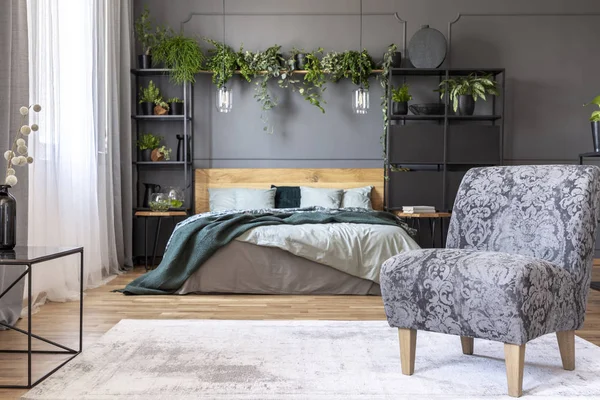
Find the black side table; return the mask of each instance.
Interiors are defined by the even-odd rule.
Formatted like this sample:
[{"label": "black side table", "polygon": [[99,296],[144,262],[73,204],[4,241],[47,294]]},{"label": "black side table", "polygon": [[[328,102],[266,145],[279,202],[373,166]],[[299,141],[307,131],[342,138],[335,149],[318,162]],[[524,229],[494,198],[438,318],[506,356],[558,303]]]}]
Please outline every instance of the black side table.
[{"label": "black side table", "polygon": [[152,262],[151,266],[154,267],[155,263],[155,259],[159,235],[161,230],[161,222],[163,218],[171,218],[174,230],[176,224],[175,219],[177,217],[187,217],[188,213],[184,211],[167,211],[163,212],[149,211],[139,211],[135,213],[136,217],[144,218],[144,259],[146,272],[150,269],[148,262],[147,235],[148,230],[147,225],[148,218],[157,218],[158,221],[154,239],[152,255]]},{"label": "black side table", "polygon": [[[594,152],[587,152],[589,153],[585,153],[579,154],[579,165],[583,165],[584,158],[600,158],[600,153]],[[597,282],[591,282],[590,288],[600,291],[600,281],[595,281]]]},{"label": "black side table", "polygon": [[[82,350],[83,328],[83,283],[84,261],[84,247],[42,247],[18,246],[13,250],[0,252],[0,266],[25,266],[26,270],[0,294],[0,299],[4,296],[22,279],[27,278],[28,296],[28,302],[27,331],[1,322],[0,325],[11,330],[27,335],[27,350],[21,349],[1,349],[0,353],[27,353],[27,364],[28,376],[27,385],[0,385],[0,388],[17,389],[29,389],[47,378],[79,354]],[[32,321],[31,317],[32,301],[32,265],[80,253],[80,298],[79,321],[79,349],[75,350],[68,347],[32,333]],[[32,354],[69,354],[73,355],[51,371],[32,383]],[[48,343],[63,350],[32,350],[32,338]]]}]

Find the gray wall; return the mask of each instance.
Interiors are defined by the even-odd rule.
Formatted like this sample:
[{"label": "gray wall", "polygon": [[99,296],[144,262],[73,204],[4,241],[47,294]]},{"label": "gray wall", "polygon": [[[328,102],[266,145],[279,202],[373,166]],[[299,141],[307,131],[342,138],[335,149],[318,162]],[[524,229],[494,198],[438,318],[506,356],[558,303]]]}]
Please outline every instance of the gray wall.
[{"label": "gray wall", "polygon": [[[460,13],[485,14],[478,16],[465,16],[454,25],[450,61],[452,67],[504,67],[507,71],[506,94],[506,162],[511,164],[536,163],[571,163],[576,161],[578,153],[593,150],[588,119],[591,110],[580,106],[600,93],[597,68],[600,63],[600,53],[595,50],[600,32],[600,16],[567,14],[600,13],[600,3],[596,0],[364,0],[363,9],[366,14],[382,13],[388,15],[364,16],[363,45],[378,59],[390,43],[403,44],[403,26],[391,15],[396,12],[407,22],[407,40],[425,23],[447,34],[448,23]],[[199,77],[195,89],[195,167],[378,167],[382,165],[379,139],[382,127],[379,99],[381,92],[378,82],[372,80],[371,109],[367,116],[354,116],[350,109],[351,83],[329,84],[326,94],[326,114],[322,114],[297,95],[274,89],[282,102],[270,117],[276,124],[276,133],[270,136],[262,131],[259,106],[253,98],[253,87],[235,78],[231,85],[234,91],[234,111],[230,114],[218,114],[214,107],[214,89],[207,74]],[[290,50],[293,46],[311,49],[322,45],[326,51],[359,48],[359,15],[334,16],[327,13],[359,13],[359,0],[226,0],[226,13],[251,13],[259,15],[227,17],[227,43],[236,48],[242,43],[246,49],[255,50],[277,43]],[[135,0],[136,16],[146,3],[158,21],[178,29],[191,12],[222,12],[221,0]],[[195,16],[182,26],[186,34],[221,39],[221,16]],[[415,102],[433,100],[435,95],[415,84]],[[264,16],[264,13],[318,13],[322,16]],[[176,127],[164,125],[158,131],[168,135]],[[539,16],[540,12],[558,16]],[[489,14],[516,14],[496,16]]]}]

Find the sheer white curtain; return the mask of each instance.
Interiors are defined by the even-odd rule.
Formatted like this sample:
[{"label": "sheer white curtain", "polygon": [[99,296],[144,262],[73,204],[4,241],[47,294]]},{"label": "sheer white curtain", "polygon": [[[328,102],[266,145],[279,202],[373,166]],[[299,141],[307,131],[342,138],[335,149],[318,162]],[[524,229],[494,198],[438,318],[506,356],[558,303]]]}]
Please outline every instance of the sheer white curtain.
[{"label": "sheer white curtain", "polygon": [[[83,278],[85,288],[97,286],[126,262],[120,200],[115,198],[113,188],[121,185],[119,171],[115,181],[114,160],[120,158],[120,146],[114,146],[114,138],[131,131],[119,132],[120,90],[129,91],[129,83],[120,81],[109,69],[119,70],[120,66],[108,65],[116,59],[120,63],[120,46],[116,46],[108,36],[121,31],[120,24],[126,24],[124,31],[129,32],[129,14],[124,19],[116,18],[112,9],[116,7],[118,17],[123,4],[127,5],[131,1],[107,0],[28,0],[30,102],[42,104],[43,110],[38,115],[40,132],[30,136],[30,149],[36,161],[29,168],[29,246],[58,246],[77,245],[85,248],[85,272]],[[36,270],[33,276],[33,291],[39,300],[65,301],[78,297],[79,277],[77,260],[73,257]],[[129,33],[124,39],[129,46]]]}]

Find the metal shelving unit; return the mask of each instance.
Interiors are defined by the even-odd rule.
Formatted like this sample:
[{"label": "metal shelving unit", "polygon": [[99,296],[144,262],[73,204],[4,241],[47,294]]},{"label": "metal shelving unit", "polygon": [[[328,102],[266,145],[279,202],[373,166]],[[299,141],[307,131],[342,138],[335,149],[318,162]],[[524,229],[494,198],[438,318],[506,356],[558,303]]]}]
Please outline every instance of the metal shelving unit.
[{"label": "metal shelving unit", "polygon": [[[499,83],[500,96],[492,96],[491,105],[491,113],[466,116],[449,114],[447,96],[445,102],[445,115],[392,115],[391,92],[388,98],[388,132],[386,140],[387,161],[385,166],[388,179],[385,186],[385,206],[387,210],[398,210],[407,205],[432,205],[442,212],[451,211],[456,193],[463,176],[469,168],[479,166],[502,165],[504,160],[505,82],[505,70],[500,68],[448,68],[432,69],[410,68],[392,68],[389,72],[390,85],[395,79],[402,78],[405,82],[411,77],[428,77],[437,78],[438,83],[451,77],[467,75],[471,73],[491,74]],[[395,167],[410,168],[408,172],[397,171]]]}]

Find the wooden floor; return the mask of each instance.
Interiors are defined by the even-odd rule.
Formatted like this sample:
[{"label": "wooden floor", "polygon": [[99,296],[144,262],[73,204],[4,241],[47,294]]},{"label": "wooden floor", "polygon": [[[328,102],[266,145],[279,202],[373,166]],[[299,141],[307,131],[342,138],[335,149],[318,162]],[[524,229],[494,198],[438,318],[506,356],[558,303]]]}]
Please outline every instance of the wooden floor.
[{"label": "wooden floor", "polygon": [[[118,277],[105,286],[87,291],[85,299],[84,348],[90,345],[122,319],[277,319],[378,320],[385,319],[381,298],[357,296],[258,296],[236,295],[202,296],[126,296],[110,291],[120,288],[142,273],[142,268]],[[78,341],[78,303],[48,303],[32,318],[33,332],[76,349]],[[584,328],[576,333],[580,336],[600,346],[600,291],[591,290]],[[26,359],[21,356],[0,354],[0,384],[23,384],[26,373]],[[25,336],[14,332],[0,331],[0,348],[26,348]],[[50,370],[62,356],[45,356],[34,356],[33,379]],[[11,399],[20,397],[26,390],[0,390],[0,399]],[[600,281],[600,259],[594,269],[594,280]],[[26,320],[21,320],[16,326],[26,330]],[[50,347],[34,343],[35,348],[46,349]]]}]

